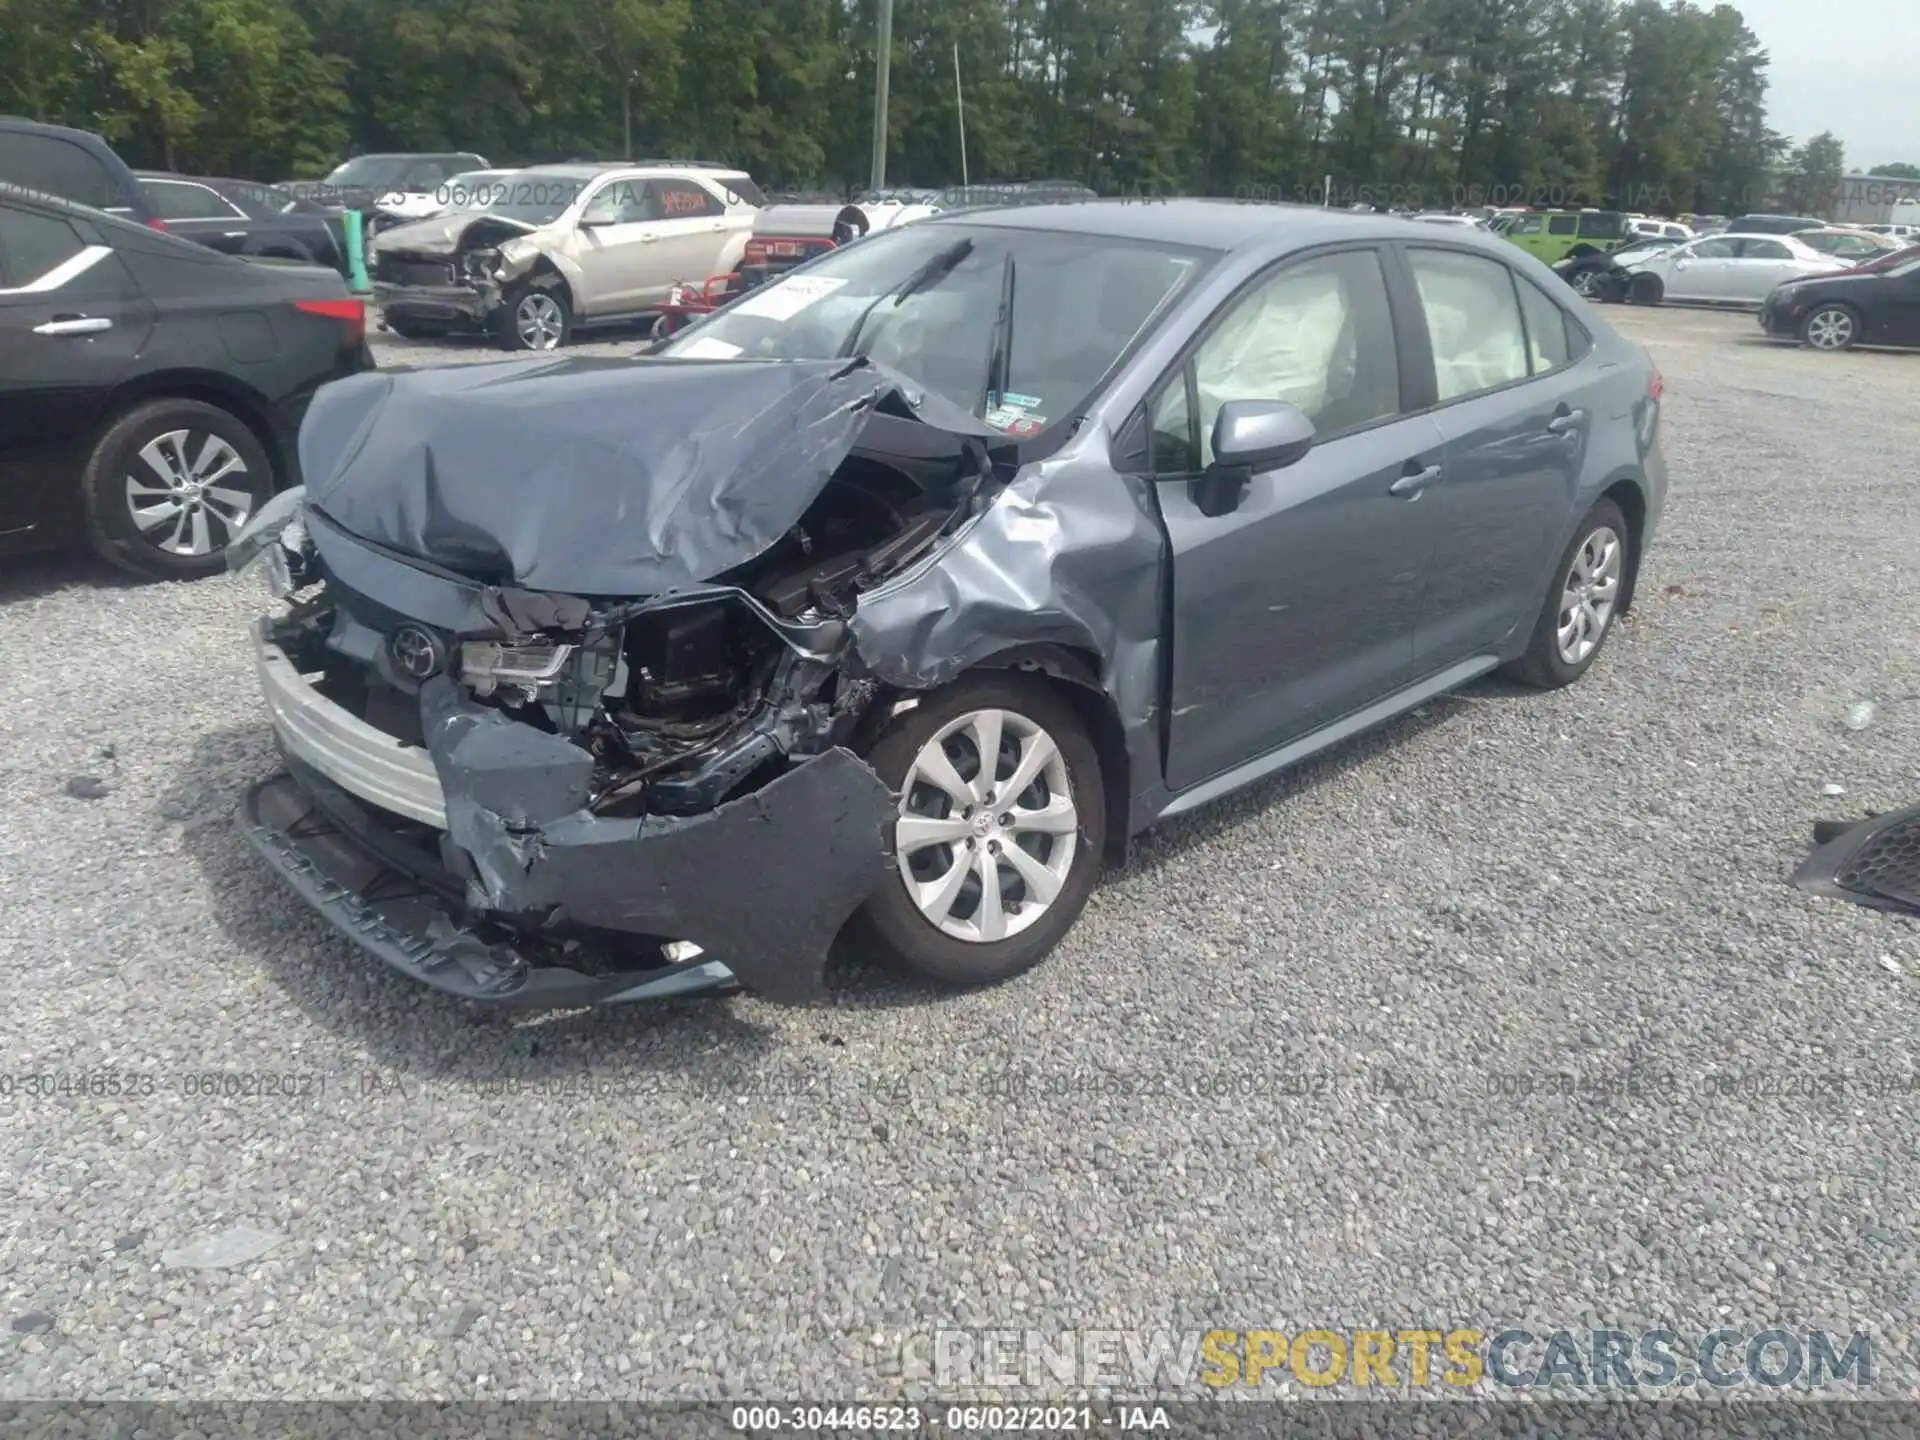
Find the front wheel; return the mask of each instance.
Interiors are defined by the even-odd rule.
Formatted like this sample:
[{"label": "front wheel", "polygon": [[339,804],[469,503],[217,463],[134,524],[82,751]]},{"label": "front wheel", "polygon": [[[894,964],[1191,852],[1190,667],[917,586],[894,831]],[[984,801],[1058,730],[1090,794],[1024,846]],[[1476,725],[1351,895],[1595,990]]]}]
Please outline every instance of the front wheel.
[{"label": "front wheel", "polygon": [[1057,944],[1080,915],[1099,877],[1106,831],[1105,796],[1097,751],[1074,709],[1045,681],[1019,674],[978,674],[925,697],[884,731],[868,752],[869,763],[900,797],[895,829],[895,871],[855,916],[855,929],[881,957],[922,976],[950,984],[979,985],[1003,981],[1039,963]]},{"label": "front wheel", "polygon": [[1859,324],[1857,315],[1847,306],[1835,304],[1818,306],[1806,317],[1801,326],[1801,339],[1808,347],[1825,351],[1840,351],[1851,347],[1858,338]]},{"label": "front wheel", "polygon": [[1603,499],[1588,512],[1556,569],[1555,580],[1538,617],[1526,652],[1508,668],[1513,678],[1540,688],[1561,688],[1581,678],[1596,659],[1618,613],[1629,568],[1629,528],[1615,503]]},{"label": "front wheel", "polygon": [[1661,303],[1664,297],[1664,283],[1656,276],[1642,273],[1634,275],[1629,282],[1628,294],[1633,303],[1647,305],[1656,305]]},{"label": "front wheel", "polygon": [[1592,300],[1600,298],[1601,292],[1600,275],[1592,269],[1579,269],[1572,275],[1570,282],[1571,288],[1582,297]]},{"label": "front wheel", "polygon": [[565,290],[549,280],[536,280],[518,285],[508,292],[496,320],[497,339],[509,350],[550,351],[563,347],[569,339],[572,326],[571,310]]}]

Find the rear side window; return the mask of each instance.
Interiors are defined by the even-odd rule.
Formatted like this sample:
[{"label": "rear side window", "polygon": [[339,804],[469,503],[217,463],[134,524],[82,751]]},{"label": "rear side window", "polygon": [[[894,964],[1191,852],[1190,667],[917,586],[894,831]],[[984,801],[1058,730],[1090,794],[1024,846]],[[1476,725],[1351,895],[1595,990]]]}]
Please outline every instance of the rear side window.
[{"label": "rear side window", "polygon": [[149,202],[161,217],[168,220],[219,219],[241,219],[244,213],[208,187],[187,183],[147,181],[141,186]]},{"label": "rear side window", "polygon": [[72,226],[64,219],[10,206],[0,206],[0,280],[6,289],[18,289],[30,285],[82,251],[85,244]]},{"label": "rear side window", "polygon": [[1574,216],[1551,216],[1548,221],[1548,233],[1554,235],[1571,235],[1577,233],[1579,226],[1578,218]]},{"label": "rear side window", "polygon": [[1456,252],[1416,249],[1409,252],[1431,343],[1439,401],[1444,402],[1493,388],[1527,377],[1530,371],[1526,331],[1511,272],[1497,261]]},{"label": "rear side window", "polygon": [[1620,238],[1626,234],[1627,229],[1625,217],[1616,212],[1581,213],[1577,218],[1578,232],[1582,238],[1609,239]]},{"label": "rear side window", "polygon": [[81,146],[61,138],[21,132],[0,132],[0,180],[100,209],[128,204],[128,197],[122,195],[115,176],[105,165]]},{"label": "rear side window", "polygon": [[1573,358],[1567,318],[1561,308],[1530,282],[1523,279],[1516,282],[1526,329],[1531,373],[1538,376],[1566,366]]},{"label": "rear side window", "polygon": [[690,181],[674,180],[651,181],[649,187],[657,198],[659,216],[667,220],[693,218],[724,214],[725,206],[703,187]]},{"label": "rear side window", "polygon": [[749,179],[739,176],[729,176],[720,178],[719,185],[733,198],[755,207],[764,207],[767,203],[765,195],[756,184]]}]

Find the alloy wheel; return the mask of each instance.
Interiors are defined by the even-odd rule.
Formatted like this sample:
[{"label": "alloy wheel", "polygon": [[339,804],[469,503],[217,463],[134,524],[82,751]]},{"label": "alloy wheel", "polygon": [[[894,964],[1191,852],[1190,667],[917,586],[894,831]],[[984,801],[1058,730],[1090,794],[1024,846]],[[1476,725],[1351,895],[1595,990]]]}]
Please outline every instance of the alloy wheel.
[{"label": "alloy wheel", "polygon": [[549,295],[535,291],[523,297],[516,308],[515,319],[517,332],[524,347],[530,350],[551,350],[558,347],[564,327],[562,313],[558,302]]},{"label": "alloy wheel", "polygon": [[1587,298],[1595,298],[1599,292],[1599,278],[1597,272],[1590,270],[1579,270],[1574,276],[1571,283],[1575,293]]},{"label": "alloy wheel", "polygon": [[918,752],[905,778],[896,828],[896,864],[919,914],[949,937],[975,943],[992,943],[1014,936],[1041,919],[1064,887],[1077,850],[1079,822],[1065,760],[1052,735],[1022,714],[997,708],[971,711],[945,724]]},{"label": "alloy wheel", "polygon": [[1562,586],[1557,633],[1557,646],[1561,662],[1573,667],[1582,664],[1592,655],[1604,636],[1618,600],[1622,566],[1622,542],[1610,525],[1593,530],[1576,550]]},{"label": "alloy wheel", "polygon": [[130,516],[144,537],[159,550],[181,556],[204,557],[224,548],[250,518],[254,502],[252,479],[242,455],[223,438],[207,430],[177,429],[158,435],[139,450],[124,480]]},{"label": "alloy wheel", "polygon": [[1855,323],[1850,313],[1837,307],[1817,311],[1806,323],[1806,338],[1809,345],[1822,350],[1843,350],[1854,339]]}]

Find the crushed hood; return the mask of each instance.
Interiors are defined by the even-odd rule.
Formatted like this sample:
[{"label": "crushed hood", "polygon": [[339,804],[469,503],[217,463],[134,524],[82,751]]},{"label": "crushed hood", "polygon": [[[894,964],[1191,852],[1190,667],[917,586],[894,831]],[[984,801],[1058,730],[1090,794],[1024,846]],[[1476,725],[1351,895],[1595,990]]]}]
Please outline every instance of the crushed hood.
[{"label": "crushed hood", "polygon": [[581,357],[359,374],[321,389],[301,426],[299,448],[308,504],[358,538],[489,584],[594,597],[650,597],[710,580],[766,551],[798,522],[878,413],[985,441],[989,434],[977,419],[899,375],[864,359],[785,361],[638,359]]},{"label": "crushed hood", "polygon": [[484,212],[456,211],[392,226],[380,231],[374,241],[375,253],[453,255],[462,248],[469,231],[485,226],[487,242],[497,244],[504,240],[531,233],[542,227],[523,221]]}]

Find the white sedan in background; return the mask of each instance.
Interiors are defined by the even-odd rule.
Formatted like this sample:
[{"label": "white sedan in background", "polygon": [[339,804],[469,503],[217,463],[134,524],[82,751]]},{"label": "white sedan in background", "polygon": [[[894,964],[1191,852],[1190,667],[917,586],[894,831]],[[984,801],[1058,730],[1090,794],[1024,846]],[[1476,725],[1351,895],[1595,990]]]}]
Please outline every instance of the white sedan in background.
[{"label": "white sedan in background", "polygon": [[1733,234],[1708,236],[1648,255],[1627,265],[1627,297],[1636,304],[1656,304],[1669,300],[1758,307],[1775,287],[1789,280],[1846,270],[1848,262],[1824,254],[1786,235]]}]

